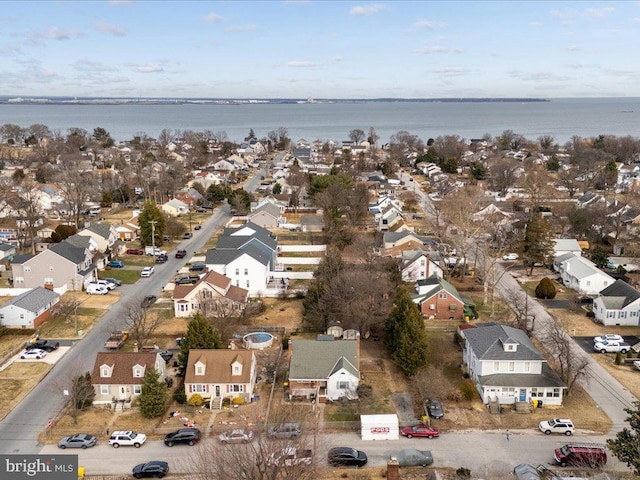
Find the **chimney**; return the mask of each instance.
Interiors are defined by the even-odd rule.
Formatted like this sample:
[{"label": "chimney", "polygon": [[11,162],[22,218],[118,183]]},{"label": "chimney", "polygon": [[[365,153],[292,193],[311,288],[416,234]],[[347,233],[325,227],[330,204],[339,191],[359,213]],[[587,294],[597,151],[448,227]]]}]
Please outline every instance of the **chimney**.
[{"label": "chimney", "polygon": [[429,275],[430,259],[429,255],[426,255],[426,274],[425,278],[429,278],[430,274]]},{"label": "chimney", "polygon": [[387,480],[400,480],[399,464],[396,458],[392,457],[387,463],[387,471],[386,476]]}]

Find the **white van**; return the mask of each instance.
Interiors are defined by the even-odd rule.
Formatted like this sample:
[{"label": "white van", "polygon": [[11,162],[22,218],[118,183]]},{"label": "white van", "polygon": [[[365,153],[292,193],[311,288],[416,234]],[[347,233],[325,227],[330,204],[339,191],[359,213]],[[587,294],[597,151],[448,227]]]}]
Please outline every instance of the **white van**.
[{"label": "white van", "polygon": [[88,294],[97,295],[104,295],[108,294],[108,290],[105,286],[98,284],[92,283],[87,285],[86,289],[86,293]]}]

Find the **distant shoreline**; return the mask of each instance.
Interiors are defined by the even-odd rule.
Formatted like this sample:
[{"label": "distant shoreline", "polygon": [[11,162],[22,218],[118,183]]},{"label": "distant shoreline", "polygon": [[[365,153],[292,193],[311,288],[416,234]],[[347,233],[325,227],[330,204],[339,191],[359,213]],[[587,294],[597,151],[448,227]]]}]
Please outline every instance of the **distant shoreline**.
[{"label": "distant shoreline", "polygon": [[0,104],[21,105],[179,105],[190,104],[215,105],[301,104],[370,103],[517,103],[550,102],[550,99],[536,98],[419,98],[414,99],[408,98],[345,99],[257,99],[177,98],[173,99],[165,98],[106,98],[80,97],[76,98],[68,97],[18,97],[0,96]]}]

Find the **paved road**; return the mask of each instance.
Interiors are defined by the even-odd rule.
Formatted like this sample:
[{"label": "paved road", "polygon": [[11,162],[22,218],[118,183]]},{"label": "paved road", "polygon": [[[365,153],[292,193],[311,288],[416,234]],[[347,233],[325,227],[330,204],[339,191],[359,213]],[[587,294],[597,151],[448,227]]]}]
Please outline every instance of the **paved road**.
[{"label": "paved road", "polygon": [[88,371],[92,370],[97,352],[103,350],[103,346],[111,331],[124,328],[126,302],[139,301],[146,295],[158,295],[161,290],[187,261],[194,252],[199,250],[220,226],[225,224],[230,217],[228,204],[213,211],[211,217],[204,222],[201,230],[197,231],[193,238],[182,242],[177,248],[185,249],[188,253],[187,258],[177,259],[169,251],[169,260],[164,264],[155,266],[155,272],[149,279],[142,279],[134,284],[121,287],[122,298],[110,308],[94,327],[59,360],[49,373],[0,423],[0,453],[13,453],[34,454],[39,452],[42,446],[37,440],[38,435],[46,426],[49,419],[61,411],[65,402],[63,391],[68,384],[68,379]]}]

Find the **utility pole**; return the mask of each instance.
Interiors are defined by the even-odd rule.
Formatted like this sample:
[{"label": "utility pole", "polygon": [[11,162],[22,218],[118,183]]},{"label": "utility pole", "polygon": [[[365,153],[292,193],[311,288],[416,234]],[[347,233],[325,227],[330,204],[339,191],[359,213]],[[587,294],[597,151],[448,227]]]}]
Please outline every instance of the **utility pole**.
[{"label": "utility pole", "polygon": [[155,263],[156,252],[155,245],[155,226],[157,222],[156,220],[150,220],[149,223],[151,224],[152,232],[152,245],[153,249],[154,265]]},{"label": "utility pole", "polygon": [[73,297],[74,311],[74,318],[75,332],[76,338],[78,335],[78,319],[77,312],[78,304],[76,296],[76,277],[72,278]]}]

